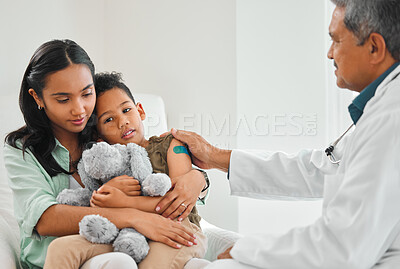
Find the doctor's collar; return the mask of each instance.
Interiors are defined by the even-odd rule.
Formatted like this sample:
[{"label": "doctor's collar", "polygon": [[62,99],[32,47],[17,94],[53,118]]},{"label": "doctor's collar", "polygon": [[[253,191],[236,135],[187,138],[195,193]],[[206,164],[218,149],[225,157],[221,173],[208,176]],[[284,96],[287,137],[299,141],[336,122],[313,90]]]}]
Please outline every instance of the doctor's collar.
[{"label": "doctor's collar", "polygon": [[353,101],[352,104],[349,105],[348,109],[352,120],[354,124],[356,124],[362,115],[365,107],[369,100],[374,96],[376,91],[378,87],[389,74],[396,68],[400,65],[400,62],[396,62],[380,76],[363,90],[361,92]]}]

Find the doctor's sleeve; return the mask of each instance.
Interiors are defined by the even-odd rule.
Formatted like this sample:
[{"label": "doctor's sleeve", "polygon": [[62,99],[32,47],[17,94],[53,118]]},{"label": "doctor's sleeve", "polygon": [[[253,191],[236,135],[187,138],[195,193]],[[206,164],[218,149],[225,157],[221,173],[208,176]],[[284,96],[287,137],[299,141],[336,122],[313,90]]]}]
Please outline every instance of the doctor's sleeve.
[{"label": "doctor's sleeve", "polygon": [[281,198],[286,199],[306,198],[311,199],[322,197],[324,185],[324,175],[334,173],[338,166],[331,164],[328,159],[323,150],[303,150],[296,154],[288,154],[281,152],[261,152],[238,150],[233,150],[230,163],[229,180],[232,194],[234,195],[264,199],[277,199]]},{"label": "doctor's sleeve", "polygon": [[25,152],[24,157],[22,150],[6,145],[4,148],[4,160],[9,182],[9,185],[13,192],[14,200],[14,213],[24,237],[30,237],[36,239],[42,239],[35,229],[37,223],[44,211],[52,205],[57,204],[54,192],[48,180],[52,180],[34,157],[30,151]]},{"label": "doctor's sleeve", "polygon": [[329,201],[324,201],[323,216],[313,224],[306,227],[293,229],[281,236],[271,236],[267,235],[247,236],[238,240],[231,252],[232,257],[240,262],[263,268],[273,269],[284,268],[309,269],[367,269],[372,268],[389,248],[398,234],[400,227],[400,188],[399,184],[400,166],[399,150],[400,146],[400,116],[388,114],[374,120],[369,120],[369,124],[358,126],[356,132],[360,134],[352,142],[344,164],[346,168],[338,188]]}]

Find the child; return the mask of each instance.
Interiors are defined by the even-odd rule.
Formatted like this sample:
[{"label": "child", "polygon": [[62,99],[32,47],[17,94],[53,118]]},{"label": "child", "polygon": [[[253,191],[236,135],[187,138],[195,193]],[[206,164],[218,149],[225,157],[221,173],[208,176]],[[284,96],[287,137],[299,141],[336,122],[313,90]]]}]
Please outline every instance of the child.
[{"label": "child", "polygon": [[[147,150],[154,172],[168,174],[173,179],[192,170],[191,158],[181,143],[170,135],[163,137],[151,137],[148,141],[144,137],[144,129],[142,121],[146,117],[141,103],[136,104],[128,87],[122,82],[121,75],[116,73],[102,73],[95,76],[95,86],[97,97],[95,112],[97,119],[96,129],[99,138],[111,144],[122,144],[135,143],[143,147]],[[182,268],[192,258],[203,258],[206,248],[206,238],[202,233],[199,225],[200,217],[197,213],[197,209],[194,206],[187,219],[182,220],[182,224],[191,230],[196,236],[198,244],[192,245],[189,241],[187,246],[170,247],[162,243],[150,241],[150,250],[147,256],[137,267],[142,268]],[[161,197],[153,197],[133,196],[138,194],[138,182],[133,179],[125,176],[116,178],[110,181],[93,194],[91,201],[91,206],[102,207],[117,207],[124,208],[131,207],[153,213]],[[107,252],[112,251],[111,245],[93,244],[79,236],[75,235],[54,240],[55,244],[49,246],[48,255],[44,269],[55,261],[59,264],[65,264],[66,268],[77,268],[93,256]],[[62,254],[64,260],[60,260],[59,254],[53,255],[53,248],[61,249],[57,241],[63,241],[62,245],[74,250],[70,252],[66,251]],[[178,209],[181,214],[186,210],[186,206],[183,202]]]}]

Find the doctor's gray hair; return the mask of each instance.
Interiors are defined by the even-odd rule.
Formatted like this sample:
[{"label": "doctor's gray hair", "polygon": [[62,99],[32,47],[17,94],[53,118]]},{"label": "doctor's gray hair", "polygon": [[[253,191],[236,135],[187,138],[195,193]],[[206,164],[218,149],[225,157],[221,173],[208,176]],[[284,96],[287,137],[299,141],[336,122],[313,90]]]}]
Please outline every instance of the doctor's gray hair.
[{"label": "doctor's gray hair", "polygon": [[378,33],[384,38],[388,50],[392,56],[396,61],[400,61],[400,0],[330,0],[338,7],[345,7],[345,15],[344,22],[348,30],[350,30],[358,39],[358,45],[363,45],[370,35],[372,33]]}]

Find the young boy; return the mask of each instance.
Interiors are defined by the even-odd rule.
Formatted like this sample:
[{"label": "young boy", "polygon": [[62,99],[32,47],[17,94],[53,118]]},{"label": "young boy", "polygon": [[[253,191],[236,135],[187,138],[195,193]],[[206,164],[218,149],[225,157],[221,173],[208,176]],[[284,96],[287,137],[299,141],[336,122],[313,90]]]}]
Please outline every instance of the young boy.
[{"label": "young boy", "polygon": [[[148,141],[144,136],[144,128],[142,122],[145,118],[145,113],[141,103],[136,103],[128,87],[122,82],[121,75],[117,73],[102,73],[95,76],[95,86],[97,97],[95,112],[97,117],[96,131],[99,138],[111,144],[122,144],[135,143],[146,148],[155,173],[166,173],[173,179],[192,170],[191,158],[181,143],[170,135],[163,137],[151,137]],[[199,223],[200,219],[195,206],[192,211],[182,223],[196,235],[197,245],[190,246],[179,246],[173,248],[159,242],[149,241],[150,250],[146,258],[137,266],[142,269],[155,268],[182,268],[192,258],[202,258],[206,250],[206,237],[202,234]],[[94,256],[112,251],[112,245],[93,244],[78,235],[57,238],[49,246],[44,268],[51,268],[56,264],[58,268],[78,268],[89,259]],[[92,194],[91,205],[102,207],[133,207],[144,211],[156,213],[155,209],[161,197],[151,197],[137,196],[140,192],[135,184],[129,184],[125,182],[135,182],[131,180],[122,180],[120,176],[111,180]],[[187,208],[182,204],[178,209],[183,212]]]}]

